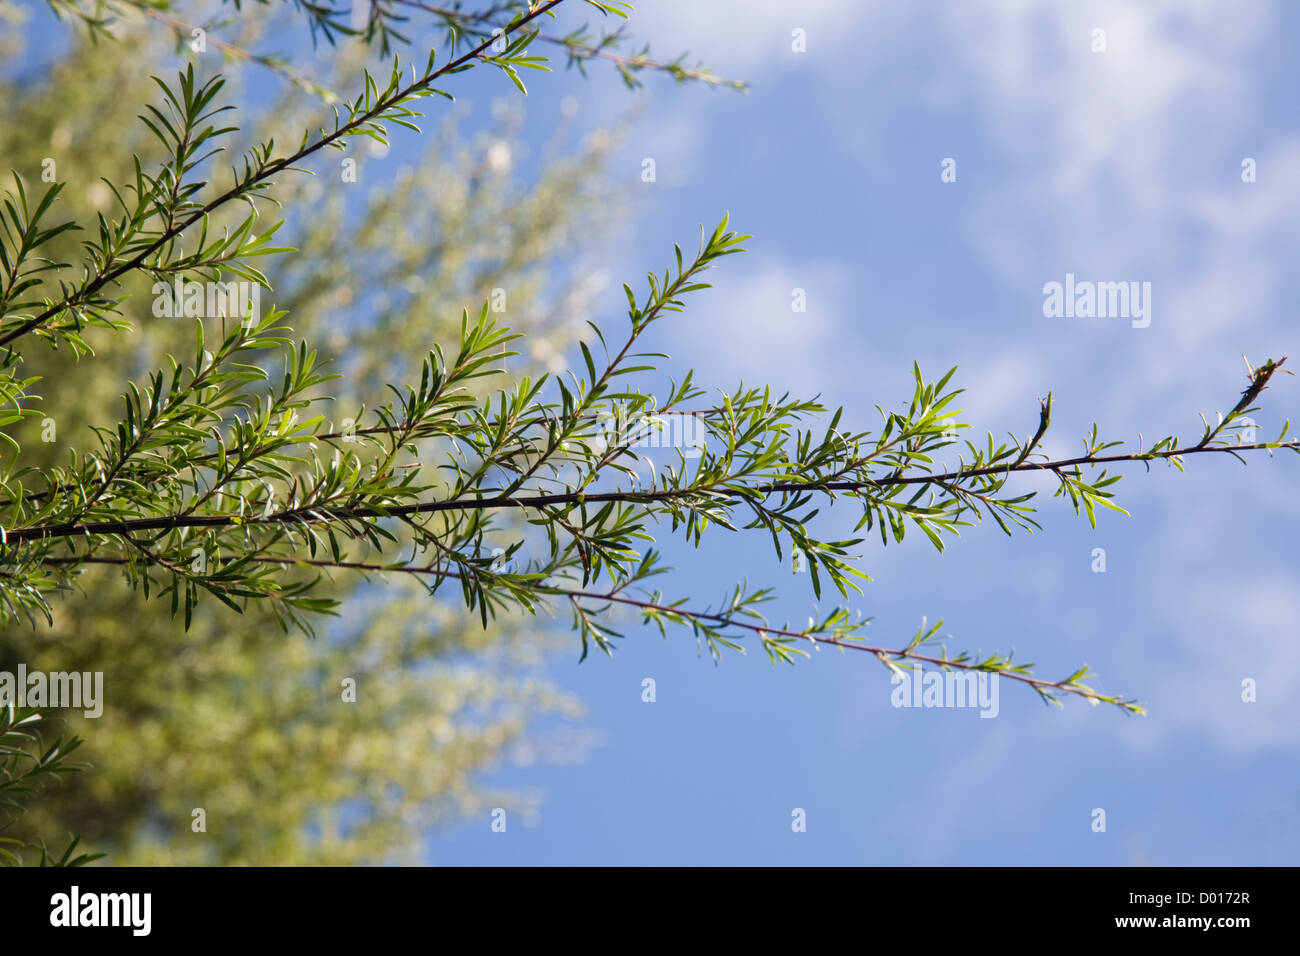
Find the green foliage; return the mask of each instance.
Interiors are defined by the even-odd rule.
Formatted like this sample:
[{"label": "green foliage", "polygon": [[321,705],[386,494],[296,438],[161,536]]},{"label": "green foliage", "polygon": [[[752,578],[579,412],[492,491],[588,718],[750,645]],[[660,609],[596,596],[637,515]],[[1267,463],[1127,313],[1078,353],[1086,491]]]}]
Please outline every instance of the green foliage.
[{"label": "green foliage", "polygon": [[[500,805],[527,817],[537,795],[488,789],[481,780],[484,768],[520,759],[570,759],[584,750],[582,731],[540,724],[578,717],[577,703],[539,677],[539,667],[560,636],[507,622],[488,631],[444,603],[431,605],[421,590],[345,572],[319,581],[312,594],[344,605],[313,642],[282,634],[273,610],[260,601],[235,614],[211,597],[182,639],[168,598],[142,603],[113,566],[84,567],[69,601],[54,595],[51,624],[0,628],[0,669],[103,671],[108,692],[104,718],[59,713],[87,741],[78,755],[94,769],[43,791],[9,833],[31,846],[71,831],[116,864],[341,864],[424,860],[426,855],[412,835]],[[267,194],[291,214],[276,239],[302,252],[275,258],[262,299],[288,311],[330,374],[328,412],[339,435],[352,427],[341,410],[383,405],[386,382],[416,374],[430,343],[457,337],[461,303],[507,287],[511,317],[530,332],[526,369],[554,365],[589,310],[593,289],[585,279],[566,280],[555,270],[605,235],[606,214],[621,205],[602,181],[601,165],[616,139],[600,131],[572,147],[558,129],[548,165],[529,181],[497,161],[497,152],[522,153],[514,132],[521,116],[511,109],[471,139],[450,118],[431,129],[415,173],[353,148],[360,184],[321,190],[322,177],[288,176]],[[73,46],[51,69],[48,84],[0,85],[0,150],[39,197],[43,159],[53,156],[69,186],[59,196],[62,218],[94,223],[113,197],[98,177],[120,183],[134,176],[133,154],[166,159],[162,145],[136,116],[149,101],[165,110],[166,99],[138,64],[170,61],[169,34],[145,22],[98,52]],[[135,378],[142,394],[152,387],[149,368],[170,369],[166,354],[194,361],[195,320],[150,315],[153,278],[142,275],[121,280],[132,331],[87,330],[94,357],[78,363],[68,349],[26,349],[22,365],[40,380],[40,414],[3,430],[21,442],[24,465],[58,470],[118,432],[124,380]],[[319,121],[320,103],[314,92],[291,84],[239,137],[257,143]],[[252,349],[235,361],[253,365],[266,358],[259,380],[282,382],[282,357],[273,349]],[[78,231],[68,231],[45,246],[47,257],[76,262]],[[346,87],[364,50],[340,50],[331,86]],[[211,236],[238,227],[245,214],[234,203],[211,217]],[[339,680],[356,679],[361,706],[340,703]],[[207,833],[192,833],[190,812],[205,806],[212,822]],[[223,341],[219,322],[207,321],[207,351]],[[32,581],[26,573],[7,582],[4,598]],[[359,302],[367,303],[364,328],[349,320]],[[44,420],[57,424],[57,440],[43,441]],[[236,71],[222,92],[230,96],[241,79]],[[247,19],[252,44],[259,24]]]},{"label": "green foliage", "polygon": [[50,721],[31,708],[18,708],[12,704],[0,708],[0,866],[22,865],[24,848],[39,850],[38,864],[42,866],[81,866],[100,858],[103,854],[74,854],[80,839],[73,837],[61,854],[52,857],[43,842],[29,845],[22,840],[2,835],[24,814],[42,785],[57,780],[63,775],[81,771],[85,766],[71,761],[70,756],[84,743],[79,737],[59,738],[47,746],[42,740],[42,731]]},{"label": "green foliage", "polygon": [[[385,57],[412,42],[403,31],[414,16],[424,16],[443,29],[449,51],[479,46],[485,40],[495,41],[514,29],[522,18],[538,8],[552,18],[559,0],[539,5],[521,0],[496,0],[481,9],[468,9],[458,0],[445,7],[416,0],[369,0],[364,25],[353,25],[351,7],[292,0],[289,5],[308,22],[313,43],[323,39],[332,47],[341,40],[353,38],[380,51]],[[641,87],[643,73],[660,73],[680,83],[694,82],[741,91],[747,90],[745,82],[720,78],[702,64],[688,67],[686,53],[667,61],[655,60],[647,44],[629,53],[630,37],[625,25],[598,31],[585,24],[561,36],[537,32],[510,41],[525,46],[534,39],[563,48],[568,65],[586,76],[587,64],[594,60],[609,63],[629,90]],[[111,38],[115,24],[134,13],[148,17],[174,31],[178,45],[188,42],[196,29],[212,30],[228,22],[214,19],[198,25],[176,18],[178,4],[165,0],[47,0],[57,15],[82,22],[92,38]],[[331,103],[338,99],[336,92],[291,68],[284,58],[273,54],[255,54],[239,44],[214,38],[210,42],[233,59],[259,64]],[[633,9],[630,3],[581,0],[605,19],[626,20]],[[515,64],[497,62],[522,91]],[[525,68],[538,68],[541,60],[530,57]],[[238,12],[243,0],[227,0]],[[270,0],[257,0],[261,7],[271,6]],[[501,57],[483,56],[486,61],[499,61]]]}]

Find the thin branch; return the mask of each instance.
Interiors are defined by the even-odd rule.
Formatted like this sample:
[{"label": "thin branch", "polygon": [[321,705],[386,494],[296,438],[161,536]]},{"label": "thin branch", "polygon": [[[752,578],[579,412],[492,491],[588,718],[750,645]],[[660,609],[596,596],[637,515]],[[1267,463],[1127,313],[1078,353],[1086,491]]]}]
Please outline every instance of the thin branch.
[{"label": "thin branch", "polygon": [[[103,534],[116,535],[147,531],[166,531],[184,528],[210,528],[262,524],[302,524],[404,516],[452,511],[470,511],[494,509],[535,509],[563,505],[617,502],[645,504],[702,495],[729,498],[742,490],[720,484],[713,486],[636,491],[632,490],[594,493],[559,493],[516,497],[502,496],[422,502],[381,509],[365,507],[336,509],[305,507],[260,517],[232,514],[173,516],[37,526],[0,531],[0,543],[13,543],[54,538]],[[1284,442],[1262,442],[1221,446],[1192,446],[1158,452],[1082,457],[1045,462],[995,466],[953,472],[886,479],[881,481],[781,482],[758,484],[748,490],[763,496],[786,492],[862,492],[900,485],[953,483],[980,476],[1004,474],[1010,471],[1058,471],[1072,466],[1165,459],[1212,452],[1234,453],[1251,450],[1291,449],[1300,451],[1300,439]]]},{"label": "thin branch", "polygon": [[[889,648],[817,633],[810,630],[798,631],[739,620],[733,615],[688,610],[680,607],[631,597],[621,593],[628,581],[606,592],[595,592],[522,582],[515,583],[540,595],[625,605],[650,613],[743,630],[766,638],[772,635],[870,653],[892,668],[900,661],[1004,676],[1034,688],[1041,693],[1053,691],[1070,694],[1098,703],[1114,704],[1130,712],[1145,713],[1136,703],[1097,693],[1070,680],[1053,681],[1011,668],[1009,659],[1005,668],[970,661],[917,653],[916,642],[904,648]],[[389,565],[355,561],[311,559],[269,556],[251,556],[252,562],[328,569],[332,568],[379,574],[399,573],[415,576],[430,576],[448,580],[463,580],[463,575],[429,566],[409,565]],[[59,557],[43,559],[46,565],[63,566],[86,563],[122,566],[132,563],[130,559],[109,557]],[[149,560],[158,560],[155,556],[146,555]]]},{"label": "thin branch", "polygon": [[[203,205],[181,223],[170,226],[139,253],[117,267],[101,273],[71,296],[52,306],[0,336],[0,347],[7,346],[17,338],[41,328],[53,318],[124,275],[140,268],[150,256],[229,201],[245,196],[253,187],[294,166],[323,148],[354,133],[359,128],[382,116],[387,110],[429,87],[436,80],[465,66],[472,60],[480,57],[496,38],[490,37],[483,42],[437,70],[379,100],[370,110],[354,116],[332,133],[322,135],[319,139],[288,156],[265,165],[260,171]],[[564,0],[548,0],[515,22],[514,29],[518,29],[564,2]]]},{"label": "thin branch", "polygon": [[[379,425],[340,431],[302,434],[279,439],[273,444],[257,445],[244,454],[250,461],[270,451],[289,446],[334,441],[347,441],[364,437],[391,436],[411,431],[410,422],[399,422],[392,425]],[[704,418],[721,413],[722,408],[684,410],[664,407],[642,416],[648,420],[660,416],[675,416]],[[34,502],[83,489],[81,484],[65,483],[39,491],[25,493],[19,501]],[[211,464],[221,457],[219,451],[191,457],[178,467],[182,470],[189,470]],[[423,430],[411,436],[411,440],[423,440],[442,437],[455,437],[455,431]],[[547,424],[549,419],[536,417],[519,421],[513,424],[520,429]],[[0,499],[0,509],[14,505],[14,499]],[[485,426],[494,429],[501,423],[495,419],[488,419]],[[590,421],[601,421],[602,415],[589,413],[585,417]],[[132,477],[139,473],[129,469],[123,471],[121,477]],[[622,448],[636,447],[634,442]],[[102,478],[94,487],[103,484]]]},{"label": "thin branch", "polygon": [[[237,44],[222,39],[209,33],[207,41],[230,57],[259,65],[277,74],[296,86],[331,103],[338,101],[340,97],[338,93],[297,71],[273,57],[254,53]],[[179,38],[190,39],[197,28],[173,17],[150,5],[148,0],[123,0],[146,16],[167,27]]]},{"label": "thin branch", "polygon": [[[564,47],[574,59],[586,59],[599,58],[615,64],[626,79],[634,71],[645,69],[670,74],[674,79],[695,81],[710,85],[745,91],[748,86],[742,81],[728,80],[718,76],[706,69],[685,68],[678,63],[666,63],[652,59],[646,55],[631,55],[621,54],[568,37],[554,37],[541,32],[538,39],[551,44]],[[416,0],[392,0],[395,4],[418,9],[441,17],[450,24],[463,25],[476,22],[483,25],[483,29],[472,31],[480,35],[490,35],[493,29],[504,29],[505,25],[499,22],[493,12],[480,12],[442,8]]]}]

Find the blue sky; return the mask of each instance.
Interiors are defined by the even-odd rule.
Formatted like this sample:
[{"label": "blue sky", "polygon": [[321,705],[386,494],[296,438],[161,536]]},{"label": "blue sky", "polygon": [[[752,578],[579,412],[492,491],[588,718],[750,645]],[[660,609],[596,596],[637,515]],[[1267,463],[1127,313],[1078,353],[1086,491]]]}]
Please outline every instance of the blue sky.
[{"label": "blue sky", "polygon": [[[643,3],[632,24],[663,53],[689,48],[719,72],[754,84],[748,97],[649,82],[616,167],[644,200],[638,220],[606,267],[620,282],[664,262],[666,249],[727,209],[736,228],[755,235],[748,255],[728,260],[661,338],[661,347],[710,386],[762,381],[845,405],[858,425],[908,397],[911,361],[936,375],[957,364],[964,409],[979,433],[1033,432],[1039,396],[1054,391],[1055,421],[1047,450],[1072,455],[1094,419],[1111,438],[1196,433],[1200,419],[1231,406],[1245,382],[1243,360],[1300,354],[1293,313],[1300,143],[1294,112],[1296,8],[1284,3],[693,3]],[[1127,468],[1120,495],[1132,518],[1104,513],[1095,532],[1061,500],[1042,497],[1043,532],[1008,539],[991,523],[968,530],[940,556],[924,541],[864,544],[858,565],[875,579],[856,602],[880,643],[904,642],[925,615],[944,618],[953,648],[1010,649],[1055,676],[1088,662],[1106,690],[1140,698],[1151,714],[1139,719],[1073,701],[1057,711],[1019,687],[1003,686],[996,720],[965,710],[892,708],[887,671],[874,661],[824,651],[793,669],[755,658],[697,659],[692,641],[632,629],[614,659],[556,660],[550,674],[584,698],[601,741],[581,765],[503,769],[495,781],[545,789],[537,823],[498,834],[476,822],[432,838],[432,859],[453,864],[1295,864],[1300,856],[1300,655],[1296,648],[1296,458],[1192,461],[1188,470]],[[802,620],[816,608],[809,583],[748,541],[717,534],[700,554],[668,546],[680,591],[709,602],[740,577],[782,590],[774,617]],[[1043,283],[1078,278],[1152,282],[1152,323],[1043,317]],[[629,99],[606,83],[536,82],[529,116],[545,118],[558,96],[577,96],[583,121],[623,117]],[[1279,377],[1256,420],[1268,435],[1300,408],[1300,383]],[[656,158],[658,183],[639,183],[643,158]],[[807,290],[808,312],[791,313],[793,287]],[[940,182],[940,162],[956,159],[957,182]],[[657,702],[641,702],[642,678],[655,678]],[[807,832],[791,832],[792,809],[806,810]],[[1241,182],[1244,157],[1256,159],[1257,182]],[[791,51],[793,29],[806,30],[807,53]],[[1106,548],[1107,572],[1091,571],[1095,547]],[[1258,701],[1241,701],[1244,678],[1257,681]],[[1106,30],[1106,52],[1092,53],[1093,29]],[[1092,831],[1093,809],[1106,809],[1106,832]],[[852,527],[849,508],[822,528]]]},{"label": "blue sky", "polygon": [[[764,382],[846,407],[851,425],[874,427],[876,404],[894,408],[909,398],[912,361],[936,377],[952,365],[974,433],[1032,433],[1040,395],[1055,394],[1049,453],[1071,455],[1094,420],[1111,439],[1197,434],[1200,418],[1231,407],[1246,380],[1241,358],[1300,357],[1296,320],[1300,147],[1294,103],[1300,8],[1284,2],[883,2],[739,0],[653,0],[640,4],[631,29],[665,55],[687,48],[721,74],[753,83],[747,96],[648,79],[646,89],[630,95],[604,70],[530,78],[527,131],[542,144],[567,98],[576,99],[579,130],[623,122],[627,137],[610,170],[636,200],[635,215],[598,257],[610,327],[622,321],[620,282],[639,279],[729,210],[734,228],[754,235],[748,255],[726,259],[685,312],[660,328],[654,343],[707,387]],[[493,833],[486,819],[429,835],[429,860],[445,864],[1291,864],[1300,863],[1300,666],[1295,619],[1299,458],[1253,456],[1247,469],[1223,456],[1190,460],[1188,470],[1127,468],[1118,492],[1133,517],[1102,513],[1096,532],[1057,498],[1039,500],[1043,532],[1008,539],[991,522],[968,530],[940,556],[924,539],[862,545],[857,565],[873,577],[853,606],[874,618],[869,637],[901,646],[925,617],[943,620],[953,649],[1011,650],[1053,678],[1089,663],[1101,689],[1140,699],[1150,715],[1139,719],[1070,699],[1060,711],[1005,681],[995,720],[970,710],[893,708],[887,670],[867,656],[822,651],[796,667],[773,667],[760,655],[699,658],[688,634],[661,637],[632,623],[614,658],[555,657],[547,673],[589,705],[582,727],[596,740],[579,762],[502,767],[490,782],[542,794],[537,820]],[[667,539],[664,551],[678,572],[662,586],[708,604],[740,579],[781,590],[771,616],[798,622],[819,610],[808,581],[753,540],[715,532],[697,553]],[[1042,288],[1065,277],[1152,283],[1152,321],[1044,318]],[[1279,375],[1257,418],[1264,438],[1300,409],[1300,381]],[[478,110],[504,85],[466,76],[461,99]],[[823,513],[823,537],[851,529],[856,515],[844,504]],[[658,182],[639,182],[644,158],[656,159]],[[807,312],[791,312],[791,289],[806,289]],[[791,832],[793,809],[806,811],[807,832]],[[944,159],[956,160],[957,181],[940,182]],[[1256,160],[1257,182],[1242,183],[1241,163]],[[1257,681],[1257,702],[1240,699],[1245,678]],[[656,680],[656,702],[640,699],[645,677]],[[1091,571],[1097,547],[1106,549],[1107,572]],[[1106,832],[1092,831],[1094,808],[1106,810]],[[806,53],[791,50],[793,30],[805,31]],[[1106,52],[1092,52],[1095,29],[1105,30]]]}]

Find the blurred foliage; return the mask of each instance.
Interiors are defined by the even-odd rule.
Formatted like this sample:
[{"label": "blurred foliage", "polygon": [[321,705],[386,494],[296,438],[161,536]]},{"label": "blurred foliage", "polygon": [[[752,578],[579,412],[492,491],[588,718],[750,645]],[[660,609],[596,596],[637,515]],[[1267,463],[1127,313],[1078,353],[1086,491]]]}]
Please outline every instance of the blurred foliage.
[{"label": "blurred foliage", "polygon": [[[270,612],[253,604],[240,616],[211,601],[182,635],[163,600],[148,601],[120,584],[116,568],[92,568],[79,580],[82,593],[54,603],[54,626],[37,631],[13,622],[0,633],[0,669],[103,671],[106,703],[101,719],[64,718],[87,739],[79,754],[94,770],[42,789],[30,814],[6,834],[28,843],[75,833],[115,864],[340,864],[424,859],[421,833],[493,806],[528,809],[530,796],[490,791],[476,781],[483,770],[508,759],[540,719],[576,717],[579,705],[538,677],[550,636],[506,621],[489,630],[409,580],[376,584],[342,576],[327,589],[349,609],[316,640],[281,630]],[[587,315],[593,272],[573,267],[584,250],[601,237],[613,196],[596,173],[616,137],[601,131],[574,145],[562,124],[532,179],[518,171],[529,145],[519,138],[520,106],[512,103],[485,121],[458,107],[436,131],[413,141],[421,154],[404,163],[357,145],[357,183],[341,186],[322,177],[292,177],[276,185],[274,199],[310,213],[291,217],[277,239],[302,251],[268,266],[276,307],[290,309],[294,331],[310,339],[345,377],[331,384],[339,402],[380,402],[386,381],[402,380],[433,343],[455,338],[461,305],[505,288],[511,324],[529,329],[533,363],[553,369]],[[320,99],[252,65],[178,48],[172,33],[144,19],[119,23],[110,48],[70,29],[36,50],[19,13],[9,8],[0,48],[16,68],[0,82],[0,154],[28,183],[39,185],[43,159],[53,158],[68,187],[60,200],[83,222],[108,208],[111,195],[101,179],[126,180],[132,153],[157,151],[135,114],[156,92],[148,73],[171,75],[191,59],[204,71],[222,70],[262,105],[243,114],[247,141],[300,131],[319,119]],[[26,453],[49,465],[66,459],[70,448],[94,446],[89,427],[116,421],[123,374],[138,376],[193,339],[190,322],[134,315],[132,336],[93,329],[86,337],[97,355],[77,362],[68,349],[35,351],[24,357],[58,429],[55,443],[39,441],[40,420],[24,422]],[[276,12],[254,8],[241,15],[237,36],[250,46],[276,33]],[[339,48],[330,82],[343,86],[359,71],[364,49]],[[356,680],[357,704],[341,702],[343,678]],[[147,305],[148,284],[136,278],[125,287]],[[193,809],[206,810],[206,834],[191,831]],[[23,56],[49,66],[33,77]],[[70,233],[54,241],[69,249],[80,240]]]}]

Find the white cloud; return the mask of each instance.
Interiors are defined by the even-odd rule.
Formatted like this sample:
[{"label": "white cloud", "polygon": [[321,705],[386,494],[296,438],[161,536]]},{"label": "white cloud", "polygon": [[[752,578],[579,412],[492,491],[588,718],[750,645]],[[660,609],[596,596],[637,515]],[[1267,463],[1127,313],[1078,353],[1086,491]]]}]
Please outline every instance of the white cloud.
[{"label": "white cloud", "polygon": [[[1142,382],[1144,391],[1188,385],[1187,369],[1240,352],[1243,337],[1267,330],[1267,316],[1284,310],[1277,298],[1297,248],[1291,225],[1300,207],[1300,183],[1276,172],[1293,167],[1300,152],[1293,137],[1259,143],[1255,108],[1263,96],[1254,58],[1276,20],[1271,3],[1255,2],[1232,7],[1205,2],[1055,4],[1005,0],[990,5],[951,4],[947,17],[951,48],[970,77],[985,126],[995,131],[1013,172],[979,202],[968,233],[1010,287],[1031,288],[1044,282],[1043,262],[1062,263],[1080,275],[1094,272],[1116,280],[1141,279],[1155,284],[1154,328],[1132,333],[1158,338],[1161,362],[1152,362],[1146,349],[1112,349],[1115,377]],[[1274,177],[1249,186],[1240,181],[1241,142],[1258,143],[1257,159]],[[1131,414],[1150,392],[1126,389],[1115,391],[1112,411]],[[1106,53],[1090,52],[1092,30],[1106,30]],[[1172,403],[1188,397],[1184,391],[1165,394]]]},{"label": "white cloud", "polygon": [[[803,65],[796,57],[805,57],[813,64],[850,47],[864,54],[871,48],[873,32],[863,29],[845,30],[845,24],[852,21],[860,27],[864,18],[875,20],[881,16],[881,9],[868,9],[850,0],[802,0],[797,4],[776,0],[654,0],[641,6],[631,20],[638,37],[649,39],[657,55],[675,55],[683,50],[707,51],[706,63],[719,74],[740,71],[739,78],[756,80],[755,71],[776,68],[793,69]],[[797,55],[791,50],[792,31],[797,28],[806,31],[807,53]]]},{"label": "white cloud", "polygon": [[[1269,749],[1295,750],[1296,702],[1300,697],[1300,647],[1294,639],[1294,581],[1276,576],[1258,580],[1231,574],[1217,588],[1192,591],[1171,615],[1168,630],[1141,642],[1132,642],[1133,673],[1161,674],[1159,699],[1152,702],[1154,718],[1124,737],[1136,747],[1150,746],[1171,732],[1194,732],[1238,757]],[[1257,683],[1257,702],[1242,702],[1242,680],[1249,678]]]},{"label": "white cloud", "polygon": [[[715,287],[692,303],[690,310],[674,331],[674,346],[697,371],[697,382],[711,382],[731,389],[743,380],[750,384],[770,383],[779,393],[787,389],[804,398],[862,378],[864,364],[874,364],[868,355],[857,361],[845,361],[837,330],[845,320],[849,277],[829,263],[801,263],[753,253],[725,262],[709,279]],[[792,311],[795,289],[802,289],[806,298],[806,312]]]}]

